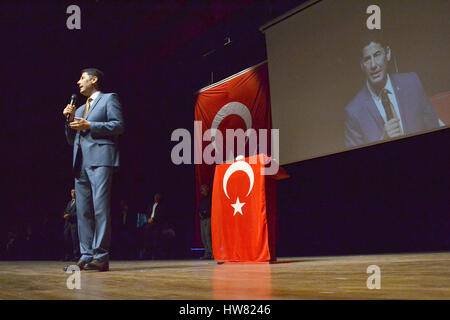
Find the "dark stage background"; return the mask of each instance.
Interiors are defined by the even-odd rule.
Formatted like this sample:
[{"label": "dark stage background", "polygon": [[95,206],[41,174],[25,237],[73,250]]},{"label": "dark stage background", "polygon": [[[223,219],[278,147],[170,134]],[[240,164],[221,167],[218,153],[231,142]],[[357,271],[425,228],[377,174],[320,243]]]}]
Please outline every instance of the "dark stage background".
[{"label": "dark stage background", "polygon": [[[3,1],[0,6],[1,62],[1,169],[1,222],[0,227],[1,257],[6,259],[5,246],[12,231],[22,240],[20,254],[16,258],[56,259],[61,256],[63,224],[62,216],[73,182],[71,170],[72,152],[65,139],[62,112],[72,93],[79,93],[76,83],[82,68],[94,66],[106,72],[105,92],[117,92],[122,100],[127,130],[120,140],[121,166],[113,181],[113,219],[117,224],[120,199],[124,199],[128,204],[133,218],[151,204],[154,192],[162,192],[169,207],[170,221],[176,233],[174,258],[192,258],[190,249],[195,243],[194,229],[195,193],[194,165],[174,166],[169,153],[175,144],[169,140],[175,128],[187,128],[193,133],[195,91],[266,59],[265,38],[258,30],[260,26],[300,4],[305,1],[250,0],[246,1],[100,1]],[[278,191],[279,255],[312,255],[443,250],[449,250],[449,129],[394,142],[310,160],[285,166],[292,179],[280,182]],[[66,7],[76,3],[81,9],[81,30],[67,30],[66,25]],[[226,36],[231,38],[231,43],[224,46]]]}]

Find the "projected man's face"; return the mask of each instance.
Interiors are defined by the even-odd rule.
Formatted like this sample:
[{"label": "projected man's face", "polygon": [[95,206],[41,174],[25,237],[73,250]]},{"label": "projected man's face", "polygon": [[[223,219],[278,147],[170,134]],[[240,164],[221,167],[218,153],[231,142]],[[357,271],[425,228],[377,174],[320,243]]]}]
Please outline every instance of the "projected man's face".
[{"label": "projected man's face", "polygon": [[371,42],[370,44],[364,47],[362,54],[361,67],[365,74],[370,84],[373,88],[380,89],[384,86],[386,81],[388,69],[388,63],[390,60],[390,47],[383,47],[378,43]]}]

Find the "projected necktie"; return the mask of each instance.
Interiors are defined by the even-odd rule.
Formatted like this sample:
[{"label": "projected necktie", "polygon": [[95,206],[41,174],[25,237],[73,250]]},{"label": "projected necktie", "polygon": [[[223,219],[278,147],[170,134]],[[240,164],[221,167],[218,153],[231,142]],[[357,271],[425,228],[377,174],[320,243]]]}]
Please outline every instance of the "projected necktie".
[{"label": "projected necktie", "polygon": [[91,104],[92,98],[89,98],[87,101],[85,109],[83,116],[84,120],[85,119]]},{"label": "projected necktie", "polygon": [[382,104],[384,108],[386,115],[387,122],[388,121],[395,117],[395,112],[393,109],[392,103],[390,101],[388,97],[388,95],[390,92],[389,90],[385,89],[383,89],[381,93],[381,96]]}]

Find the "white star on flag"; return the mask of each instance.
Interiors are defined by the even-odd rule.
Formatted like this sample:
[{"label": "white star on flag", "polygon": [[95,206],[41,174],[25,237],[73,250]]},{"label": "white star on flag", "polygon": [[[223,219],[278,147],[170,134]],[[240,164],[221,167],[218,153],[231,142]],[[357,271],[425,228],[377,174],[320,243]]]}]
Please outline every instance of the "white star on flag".
[{"label": "white star on flag", "polygon": [[233,216],[238,212],[242,215],[243,215],[242,208],[245,204],[246,203],[241,203],[239,202],[239,198],[237,197],[236,203],[230,205],[234,208],[234,211]]}]

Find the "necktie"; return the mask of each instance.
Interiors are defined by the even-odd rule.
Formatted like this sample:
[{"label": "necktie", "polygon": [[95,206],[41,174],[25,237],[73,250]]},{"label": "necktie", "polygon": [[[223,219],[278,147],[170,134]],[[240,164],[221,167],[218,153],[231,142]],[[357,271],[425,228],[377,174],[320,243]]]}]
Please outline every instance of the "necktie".
[{"label": "necktie", "polygon": [[91,104],[92,98],[89,98],[87,101],[85,109],[83,116],[84,120],[85,119]]},{"label": "necktie", "polygon": [[381,96],[382,104],[386,114],[387,121],[391,120],[395,115],[395,110],[394,112],[393,107],[388,97],[388,95],[390,92],[389,90],[385,89],[383,89],[380,96]]},{"label": "necktie", "polygon": [[[91,104],[92,98],[88,98],[85,109],[83,116],[83,119],[85,119],[88,112]],[[78,145],[80,149],[81,147],[81,135],[79,135]]]}]

